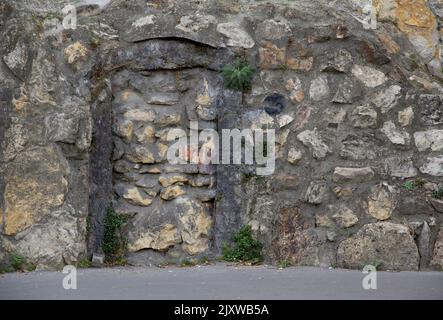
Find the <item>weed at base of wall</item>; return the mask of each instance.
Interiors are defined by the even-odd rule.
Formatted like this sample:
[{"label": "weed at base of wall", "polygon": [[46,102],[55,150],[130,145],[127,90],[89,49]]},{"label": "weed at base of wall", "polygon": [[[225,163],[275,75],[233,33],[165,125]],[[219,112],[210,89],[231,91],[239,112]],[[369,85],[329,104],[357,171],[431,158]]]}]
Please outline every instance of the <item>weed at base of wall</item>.
[{"label": "weed at base of wall", "polygon": [[108,208],[104,223],[103,250],[105,254],[105,262],[114,265],[122,265],[126,264],[125,255],[127,241],[122,232],[122,228],[127,221],[127,217],[116,214],[112,208]]},{"label": "weed at base of wall", "polygon": [[232,236],[233,245],[226,244],[222,247],[223,255],[224,260],[232,262],[241,262],[250,263],[254,264],[262,262],[262,244],[258,240],[254,238],[252,234],[252,230],[250,225],[245,225],[237,232]]}]

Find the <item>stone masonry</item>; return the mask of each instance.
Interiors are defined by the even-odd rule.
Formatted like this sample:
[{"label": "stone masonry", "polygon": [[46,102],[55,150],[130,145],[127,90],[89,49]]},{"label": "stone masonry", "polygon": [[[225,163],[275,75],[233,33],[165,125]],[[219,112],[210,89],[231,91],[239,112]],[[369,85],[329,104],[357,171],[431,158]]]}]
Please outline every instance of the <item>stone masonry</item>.
[{"label": "stone masonry", "polygon": [[[102,251],[103,223],[108,207],[127,218],[123,230],[126,243],[125,256],[129,264],[147,266],[220,255],[222,245],[243,225],[249,224],[262,244],[265,263],[358,268],[370,263],[384,270],[443,270],[443,105],[442,30],[443,4],[441,0],[337,1],[236,1],[232,0],[176,1],[66,1],[0,1],[0,234],[0,266],[15,252],[41,268],[54,268],[80,261]],[[174,165],[167,160],[168,149],[175,141],[167,136],[171,130],[182,129],[189,135],[194,130],[270,128],[276,131],[276,166],[273,175],[257,176],[254,165],[186,163]],[[255,70],[250,91],[240,92],[227,89],[219,71],[239,58],[246,60]],[[77,29],[64,29],[62,8],[70,3],[77,7]],[[363,25],[365,10],[371,5],[378,18],[375,30]],[[180,154],[184,161],[193,156],[191,149]],[[198,121],[198,129],[190,128],[190,121]]]}]

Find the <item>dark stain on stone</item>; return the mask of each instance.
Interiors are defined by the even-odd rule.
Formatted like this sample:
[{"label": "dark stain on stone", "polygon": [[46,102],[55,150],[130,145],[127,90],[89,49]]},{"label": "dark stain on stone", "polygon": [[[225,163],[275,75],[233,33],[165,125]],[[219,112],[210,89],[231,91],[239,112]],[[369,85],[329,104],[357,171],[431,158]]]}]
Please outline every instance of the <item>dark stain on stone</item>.
[{"label": "dark stain on stone", "polygon": [[264,110],[270,115],[275,115],[281,113],[284,108],[285,104],[285,98],[282,94],[275,93],[266,97],[264,101],[265,105]]}]

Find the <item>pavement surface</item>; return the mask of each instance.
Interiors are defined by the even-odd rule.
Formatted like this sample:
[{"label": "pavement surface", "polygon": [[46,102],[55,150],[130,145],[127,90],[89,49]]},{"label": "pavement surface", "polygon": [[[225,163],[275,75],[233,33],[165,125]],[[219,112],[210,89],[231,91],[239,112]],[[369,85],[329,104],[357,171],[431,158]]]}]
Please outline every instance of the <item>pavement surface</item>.
[{"label": "pavement surface", "polygon": [[61,272],[50,272],[12,273],[0,275],[0,299],[154,299],[181,300],[206,299],[210,300],[229,299],[358,299],[443,299],[443,272],[377,272],[377,289],[364,290],[362,284],[363,279],[366,275],[359,271],[302,267],[280,269],[268,266],[236,266],[224,264],[206,266],[153,268],[128,267],[121,268],[77,269],[77,289],[63,289],[63,279],[68,275]]}]

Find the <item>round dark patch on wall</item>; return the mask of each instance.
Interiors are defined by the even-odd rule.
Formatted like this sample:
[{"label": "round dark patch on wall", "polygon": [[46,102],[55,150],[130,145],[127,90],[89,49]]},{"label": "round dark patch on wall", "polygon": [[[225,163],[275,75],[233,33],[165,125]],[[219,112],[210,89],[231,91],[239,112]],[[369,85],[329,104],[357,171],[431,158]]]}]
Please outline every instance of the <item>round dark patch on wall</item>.
[{"label": "round dark patch on wall", "polygon": [[281,113],[285,105],[285,98],[282,94],[275,93],[266,97],[264,101],[265,105],[264,108],[266,112],[270,115],[275,115]]}]

